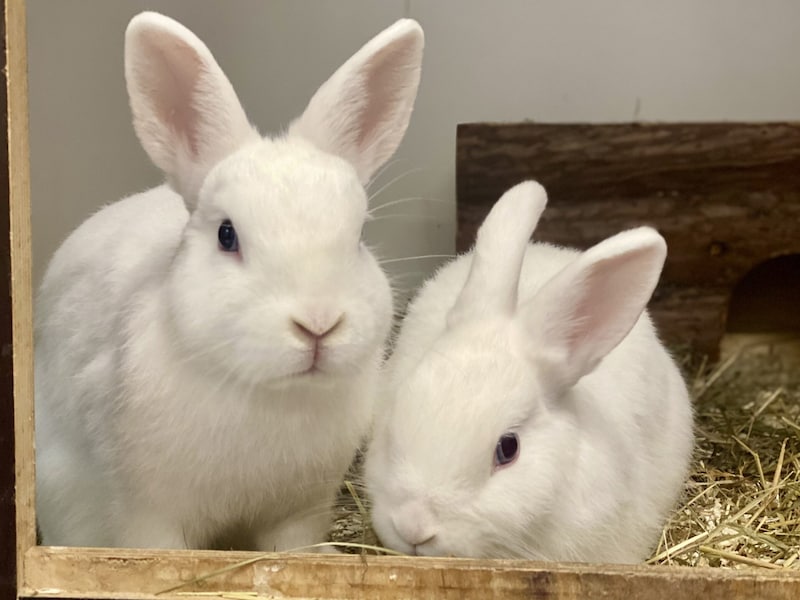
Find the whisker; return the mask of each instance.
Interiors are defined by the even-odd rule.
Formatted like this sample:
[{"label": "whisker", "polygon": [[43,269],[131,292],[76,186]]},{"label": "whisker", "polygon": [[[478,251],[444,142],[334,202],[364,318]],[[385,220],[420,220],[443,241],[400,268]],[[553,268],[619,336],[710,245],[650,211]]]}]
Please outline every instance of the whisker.
[{"label": "whisker", "polygon": [[397,158],[394,158],[386,163],[375,172],[364,187],[368,190],[376,181],[378,179],[390,168],[401,162],[401,159]]},{"label": "whisker", "polygon": [[370,203],[376,196],[377,196],[389,187],[401,179],[411,174],[422,171],[423,169],[422,167],[418,167],[404,172],[396,176],[383,185],[377,190],[373,193],[370,194],[368,199]]},{"label": "whisker", "polygon": [[454,205],[454,203],[450,200],[420,196],[410,197],[402,198],[386,202],[372,208],[370,211],[372,213],[385,208],[396,205],[414,201],[424,201],[427,203],[437,203]]},{"label": "whisker", "polygon": [[376,217],[372,217],[364,222],[367,225],[379,221],[389,219],[414,219],[422,221],[436,221],[440,219],[434,215],[414,214],[409,214],[398,213],[396,214],[384,215]]},{"label": "whisker", "polygon": [[230,344],[230,341],[226,339],[219,342],[213,345],[205,347],[193,353],[187,353],[175,362],[176,366],[182,366],[194,360],[212,356],[216,351]]},{"label": "whisker", "polygon": [[452,254],[431,254],[429,255],[423,255],[381,260],[378,263],[382,265],[387,264],[397,263],[406,261],[443,258],[450,259],[456,256]]}]

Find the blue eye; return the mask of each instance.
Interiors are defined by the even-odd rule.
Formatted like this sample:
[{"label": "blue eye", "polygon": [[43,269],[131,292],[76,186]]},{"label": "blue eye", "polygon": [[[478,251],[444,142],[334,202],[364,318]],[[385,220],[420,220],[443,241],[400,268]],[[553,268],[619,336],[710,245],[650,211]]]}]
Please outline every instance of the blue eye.
[{"label": "blue eye", "polygon": [[496,467],[504,466],[510,464],[517,458],[519,451],[519,440],[516,433],[510,432],[504,434],[500,437],[496,446],[494,462]]},{"label": "blue eye", "polygon": [[235,229],[230,220],[226,219],[220,225],[218,231],[218,238],[221,249],[226,252],[237,252],[239,248],[238,238]]}]

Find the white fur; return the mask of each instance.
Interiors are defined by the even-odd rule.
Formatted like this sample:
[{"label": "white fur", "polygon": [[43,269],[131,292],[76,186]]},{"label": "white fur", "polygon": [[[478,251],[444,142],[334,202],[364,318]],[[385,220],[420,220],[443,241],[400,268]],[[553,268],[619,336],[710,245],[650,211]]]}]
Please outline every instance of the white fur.
[{"label": "white fur", "polygon": [[[496,203],[480,230],[474,251],[441,268],[411,303],[387,370],[384,397],[365,466],[375,529],[384,544],[406,553],[595,562],[635,562],[643,560],[657,542],[662,525],[682,490],[693,444],[692,415],[687,390],[678,369],[660,342],[644,308],[655,286],[667,252],[663,239],[651,228],[632,229],[608,239],[585,252],[527,241],[547,201],[543,188],[531,181],[512,188]],[[510,430],[518,434],[520,449],[516,462],[495,469],[494,454],[499,437]]]},{"label": "white fur", "polygon": [[[371,422],[375,382],[392,313],[390,287],[375,259],[359,240],[368,205],[362,182],[397,148],[406,128],[418,83],[423,33],[414,21],[403,20],[384,31],[338,70],[310,104],[328,112],[313,118],[314,129],[263,140],[249,124],[229,82],[201,41],[180,24],[155,13],[141,13],[131,21],[126,36],[126,73],[137,135],[153,161],[164,170],[173,187],[162,186],[109,205],[84,222],[54,254],[36,299],[36,367],[37,515],[44,544],[86,546],[206,547],[223,539],[241,547],[282,550],[322,541],[331,522],[330,507],[345,471]],[[382,67],[400,73],[374,102],[351,107],[354,85],[373,87]],[[361,130],[366,122],[381,140],[382,152],[353,147],[351,137],[339,138],[342,129]],[[216,237],[221,221],[231,220],[239,237],[240,253],[223,252]],[[320,342],[317,359],[307,331],[321,333],[336,325]],[[312,138],[326,139],[324,149]]]}]

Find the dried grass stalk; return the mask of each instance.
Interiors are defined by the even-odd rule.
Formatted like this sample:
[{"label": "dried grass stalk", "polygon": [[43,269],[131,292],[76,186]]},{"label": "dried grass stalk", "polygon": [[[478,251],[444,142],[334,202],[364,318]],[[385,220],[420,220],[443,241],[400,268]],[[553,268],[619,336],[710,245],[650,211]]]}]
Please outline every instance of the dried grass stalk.
[{"label": "dried grass stalk", "polygon": [[800,569],[800,416],[800,363],[797,359],[800,344],[796,338],[777,344],[765,343],[741,348],[717,367],[695,378],[697,441],[696,461],[687,487],[686,500],[664,529],[660,546],[648,562],[652,564],[741,568]]}]

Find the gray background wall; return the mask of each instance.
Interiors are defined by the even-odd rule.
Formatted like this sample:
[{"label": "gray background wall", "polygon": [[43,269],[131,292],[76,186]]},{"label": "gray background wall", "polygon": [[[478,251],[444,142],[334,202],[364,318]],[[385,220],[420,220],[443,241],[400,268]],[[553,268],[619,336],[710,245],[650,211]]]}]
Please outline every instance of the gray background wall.
[{"label": "gray background wall", "polygon": [[[578,0],[312,0],[159,0],[28,0],[34,277],[38,281],[50,256],[62,239],[98,206],[159,183],[161,178],[140,148],[132,130],[124,85],[122,59],[124,29],[131,16],[143,9],[159,10],[181,21],[206,42],[233,83],[251,119],[264,132],[275,131],[301,111],[314,89],[364,42],[399,17],[410,16],[420,21],[426,33],[426,51],[420,95],[408,134],[395,160],[374,188],[401,176],[376,197],[375,204],[406,197],[423,197],[379,212],[375,216],[396,215],[371,222],[366,233],[384,258],[453,253],[455,127],[458,122],[534,120],[548,122],[659,120],[800,120],[800,3],[796,0],[612,0],[589,2]],[[401,287],[411,288],[437,265],[440,259],[393,262],[387,266]]]}]

